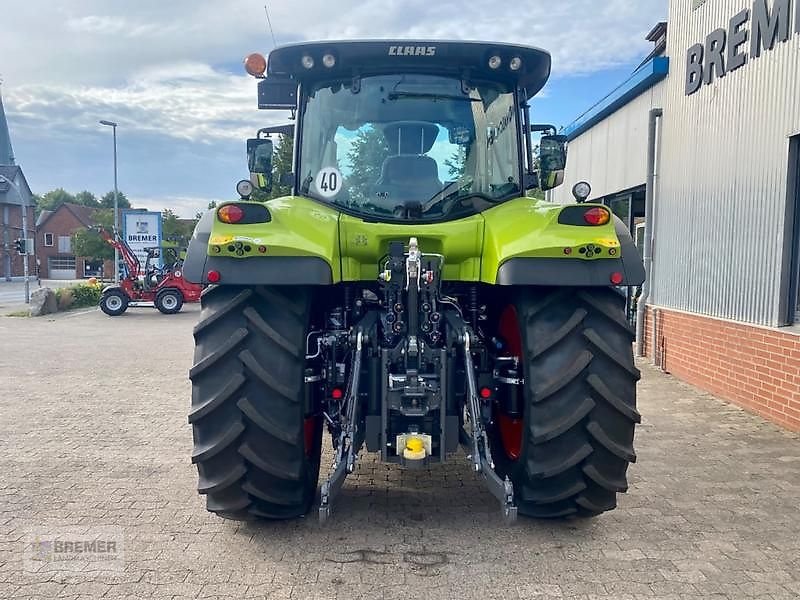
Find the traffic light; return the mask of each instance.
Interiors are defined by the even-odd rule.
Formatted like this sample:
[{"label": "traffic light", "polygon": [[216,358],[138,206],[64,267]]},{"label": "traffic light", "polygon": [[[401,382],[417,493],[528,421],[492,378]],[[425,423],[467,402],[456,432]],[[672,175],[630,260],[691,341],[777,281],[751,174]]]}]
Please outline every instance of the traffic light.
[{"label": "traffic light", "polygon": [[22,255],[26,255],[26,246],[25,239],[19,238],[14,240],[14,246],[17,254]]}]

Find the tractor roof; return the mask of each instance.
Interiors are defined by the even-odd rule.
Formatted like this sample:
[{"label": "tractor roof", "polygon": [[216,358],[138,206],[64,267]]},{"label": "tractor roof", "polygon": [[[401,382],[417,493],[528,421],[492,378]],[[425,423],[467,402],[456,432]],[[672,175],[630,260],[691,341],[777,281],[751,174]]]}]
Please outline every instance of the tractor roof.
[{"label": "tractor roof", "polygon": [[[423,40],[365,40],[361,41],[326,41],[298,43],[277,48],[269,54],[267,76],[291,78],[302,81],[328,80],[332,78],[395,72],[410,72],[473,77],[506,82],[524,88],[528,97],[534,96],[545,84],[550,74],[551,58],[548,52],[535,47],[489,42]],[[335,64],[329,68],[322,63],[325,55],[334,56]],[[497,68],[490,68],[489,63],[491,57],[499,57],[501,61]],[[303,66],[303,58],[307,56],[313,58],[313,65],[310,69]],[[516,70],[509,68],[513,58],[521,59],[520,67]]]}]

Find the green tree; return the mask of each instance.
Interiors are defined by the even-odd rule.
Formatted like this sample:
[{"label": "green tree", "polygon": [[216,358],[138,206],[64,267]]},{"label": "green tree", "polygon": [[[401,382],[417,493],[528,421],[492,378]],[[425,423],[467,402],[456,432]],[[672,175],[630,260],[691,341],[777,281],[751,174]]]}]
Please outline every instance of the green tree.
[{"label": "green tree", "polygon": [[280,185],[281,176],[292,172],[293,144],[293,138],[288,135],[281,134],[279,137],[279,143],[274,153],[272,167],[273,183],[269,198],[275,198],[285,196],[291,194],[291,185]]},{"label": "green tree", "polygon": [[205,210],[198,211],[195,215],[195,221],[199,221],[207,211],[216,208],[217,204],[217,202],[212,200],[207,205],[207,209]]},{"label": "green tree", "polygon": [[57,188],[46,193],[39,197],[37,204],[37,213],[46,210],[52,211],[55,210],[64,203],[75,203],[75,196],[71,194],[62,188]]},{"label": "green tree", "polygon": [[196,220],[180,219],[176,213],[170,209],[164,209],[162,212],[162,234],[164,240],[172,241],[176,241],[183,245],[187,245],[196,224]]},{"label": "green tree", "polygon": [[[113,259],[114,252],[110,244],[103,240],[98,231],[94,229],[84,229],[76,232],[72,237],[72,244],[75,255],[95,259]],[[99,209],[93,215],[93,219],[99,228],[103,228],[110,233],[113,227],[113,209]]]},{"label": "green tree", "polygon": [[97,198],[92,192],[88,191],[82,191],[74,195],[74,203],[86,206],[96,208],[100,208],[101,204]]},{"label": "green tree", "polygon": [[[112,190],[101,197],[100,204],[105,208],[113,208],[114,204],[114,191]],[[131,208],[130,202],[126,196],[122,191],[118,191],[118,205],[119,209],[124,209]]]},{"label": "green tree", "polygon": [[453,180],[457,180],[464,175],[466,167],[467,151],[467,147],[463,145],[459,145],[456,151],[452,154],[450,158],[446,159],[444,163],[448,170],[450,176]]},{"label": "green tree", "polygon": [[347,159],[349,163],[350,173],[347,180],[351,203],[358,205],[366,203],[371,198],[371,190],[380,176],[383,162],[389,156],[390,151],[382,132],[373,127],[360,129],[347,155]]}]

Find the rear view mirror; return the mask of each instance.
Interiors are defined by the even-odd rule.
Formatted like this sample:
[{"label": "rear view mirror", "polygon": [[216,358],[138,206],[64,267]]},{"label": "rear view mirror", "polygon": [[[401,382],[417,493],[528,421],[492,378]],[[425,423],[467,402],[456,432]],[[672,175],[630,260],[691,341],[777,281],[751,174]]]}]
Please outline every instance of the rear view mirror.
[{"label": "rear view mirror", "polygon": [[251,178],[261,190],[270,191],[272,184],[272,165],[273,147],[272,140],[268,139],[251,138],[247,140],[247,151],[249,172],[251,173]]},{"label": "rear view mirror", "polygon": [[548,135],[541,138],[539,148],[540,182],[542,190],[549,190],[563,183],[564,177],[564,171],[566,164],[566,136],[560,135]]},{"label": "rear view mirror", "polygon": [[290,79],[284,79],[271,77],[261,80],[258,84],[258,109],[277,109],[292,110],[296,108],[297,100],[297,83]]},{"label": "rear view mirror", "polygon": [[550,124],[531,124],[531,133],[543,133],[551,135],[555,135],[557,130],[555,126]]},{"label": "rear view mirror", "polygon": [[466,146],[470,145],[474,140],[473,132],[469,128],[462,126],[448,128],[448,139],[450,144]]}]

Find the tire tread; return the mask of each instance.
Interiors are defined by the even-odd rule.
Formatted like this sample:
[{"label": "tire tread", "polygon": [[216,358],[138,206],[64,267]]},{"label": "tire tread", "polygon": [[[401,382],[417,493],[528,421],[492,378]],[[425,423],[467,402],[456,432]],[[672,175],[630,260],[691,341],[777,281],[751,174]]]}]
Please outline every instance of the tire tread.
[{"label": "tire tread", "polygon": [[498,464],[500,477],[508,475],[515,486],[520,514],[540,518],[560,518],[568,516],[594,516],[617,507],[617,494],[627,491],[626,469],[636,458],[632,443],[634,428],[642,419],[636,408],[636,383],[641,376],[634,363],[631,342],[633,330],[626,320],[624,309],[625,298],[610,288],[522,288],[515,291],[514,305],[518,315],[525,354],[525,423],[521,458],[515,461],[504,456]]},{"label": "tire tread", "polygon": [[305,405],[303,378],[305,365],[305,337],[310,321],[312,293],[308,288],[285,286],[275,288],[216,286],[206,290],[201,298],[201,321],[194,327],[195,361],[189,373],[193,389],[192,405],[188,417],[194,436],[192,459],[198,470],[198,492],[206,496],[206,508],[222,518],[245,521],[261,518],[290,519],[306,514],[315,500],[319,473],[321,429],[317,433],[313,447],[307,452],[304,435]]}]

